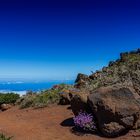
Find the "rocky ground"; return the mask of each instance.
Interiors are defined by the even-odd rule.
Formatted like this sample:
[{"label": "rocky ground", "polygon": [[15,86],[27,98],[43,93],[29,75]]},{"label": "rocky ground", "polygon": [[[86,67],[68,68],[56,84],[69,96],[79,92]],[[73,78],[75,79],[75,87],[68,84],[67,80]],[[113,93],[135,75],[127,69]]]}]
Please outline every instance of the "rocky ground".
[{"label": "rocky ground", "polygon": [[76,132],[72,131],[73,125],[72,120],[73,114],[71,110],[67,108],[69,108],[69,106],[52,105],[51,107],[47,107],[42,109],[20,109],[17,107],[13,107],[5,112],[1,112],[0,115],[0,131],[6,135],[9,136],[13,136],[13,140],[109,140],[107,139],[114,140],[140,140],[140,130],[136,131],[132,130],[128,133],[125,135],[115,138],[105,138],[99,135],[90,135],[92,134],[85,135],[81,135],[81,133]]}]

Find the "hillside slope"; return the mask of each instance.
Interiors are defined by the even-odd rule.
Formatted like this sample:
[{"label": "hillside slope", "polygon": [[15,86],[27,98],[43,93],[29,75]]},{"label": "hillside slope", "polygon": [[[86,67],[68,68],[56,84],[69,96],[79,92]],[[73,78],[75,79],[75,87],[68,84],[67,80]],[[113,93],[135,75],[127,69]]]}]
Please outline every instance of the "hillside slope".
[{"label": "hillside slope", "polygon": [[120,55],[120,59],[119,59],[115,61],[111,61],[107,67],[103,67],[101,71],[97,71],[94,73],[90,75],[78,74],[76,81],[76,85],[74,86],[83,90],[90,91],[98,88],[103,86],[107,86],[117,84],[125,86],[133,87],[133,88],[140,96],[140,49],[137,49],[139,50],[129,52],[121,53]]}]

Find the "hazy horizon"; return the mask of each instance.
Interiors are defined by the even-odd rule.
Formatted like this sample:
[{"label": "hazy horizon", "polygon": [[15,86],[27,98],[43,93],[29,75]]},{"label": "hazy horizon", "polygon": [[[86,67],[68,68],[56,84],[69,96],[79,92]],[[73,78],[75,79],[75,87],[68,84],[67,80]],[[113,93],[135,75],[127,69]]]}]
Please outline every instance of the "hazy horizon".
[{"label": "hazy horizon", "polygon": [[108,64],[109,61],[119,58],[119,54],[122,52],[134,50],[140,47],[140,2],[137,0],[86,0],[46,0],[2,0],[0,3],[0,54],[0,79],[10,79],[51,80],[56,80],[75,79],[78,73],[90,74],[93,71],[100,69]]}]

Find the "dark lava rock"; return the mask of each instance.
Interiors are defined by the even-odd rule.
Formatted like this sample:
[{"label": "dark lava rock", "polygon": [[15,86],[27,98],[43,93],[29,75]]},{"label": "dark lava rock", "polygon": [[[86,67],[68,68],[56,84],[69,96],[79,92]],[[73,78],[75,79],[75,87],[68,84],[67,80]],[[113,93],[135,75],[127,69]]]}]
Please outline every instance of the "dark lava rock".
[{"label": "dark lava rock", "polygon": [[88,102],[97,120],[97,122],[99,129],[105,136],[112,137],[120,135],[123,132],[132,129],[140,127],[140,103],[136,100],[135,96],[136,96],[130,89],[123,87],[119,87],[121,88],[111,86],[109,87],[103,87],[98,89],[98,90],[91,92],[91,93],[88,98]]},{"label": "dark lava rock", "polygon": [[90,113],[91,111],[89,105],[87,104],[87,100],[88,94],[79,92],[80,93],[77,93],[72,97],[71,102],[71,108],[75,116],[79,114],[79,112],[85,112]]},{"label": "dark lava rock", "polygon": [[62,105],[69,105],[71,100],[71,98],[69,94],[69,90],[66,90],[64,91],[60,93],[59,92],[60,97],[59,104]]}]

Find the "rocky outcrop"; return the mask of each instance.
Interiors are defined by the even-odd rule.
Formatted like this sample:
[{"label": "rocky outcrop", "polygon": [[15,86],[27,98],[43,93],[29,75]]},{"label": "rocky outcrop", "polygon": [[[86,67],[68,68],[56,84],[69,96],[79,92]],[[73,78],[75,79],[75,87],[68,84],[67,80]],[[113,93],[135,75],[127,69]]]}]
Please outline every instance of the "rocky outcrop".
[{"label": "rocky outcrop", "polygon": [[91,80],[88,75],[83,74],[79,73],[75,81],[76,84],[75,85],[76,88],[80,88],[81,90],[81,88],[86,90],[86,89],[90,83],[91,81]]},{"label": "rocky outcrop", "polygon": [[12,108],[13,105],[9,104],[2,104],[1,103],[0,108],[1,111],[5,111],[11,108]]},{"label": "rocky outcrop", "polygon": [[140,49],[136,50],[138,51],[134,51],[123,53],[120,54],[120,59],[117,59],[119,60],[109,62],[109,63],[108,67],[103,67],[102,70],[98,71],[95,72],[88,76],[83,74],[78,74],[76,81],[75,87],[85,91],[87,92],[90,91],[95,90],[100,87],[113,85],[116,84],[120,83],[122,86],[122,84],[126,86],[134,88],[136,92],[140,95],[140,57]]},{"label": "rocky outcrop", "polygon": [[90,95],[88,97],[88,103],[90,106],[92,110],[92,112],[95,116],[96,117],[98,126],[100,131],[106,136],[111,137],[120,135],[123,132],[132,129],[140,127],[140,100],[139,95],[138,95],[130,89],[125,87],[110,86],[108,87],[102,87],[95,91],[92,91]]}]

